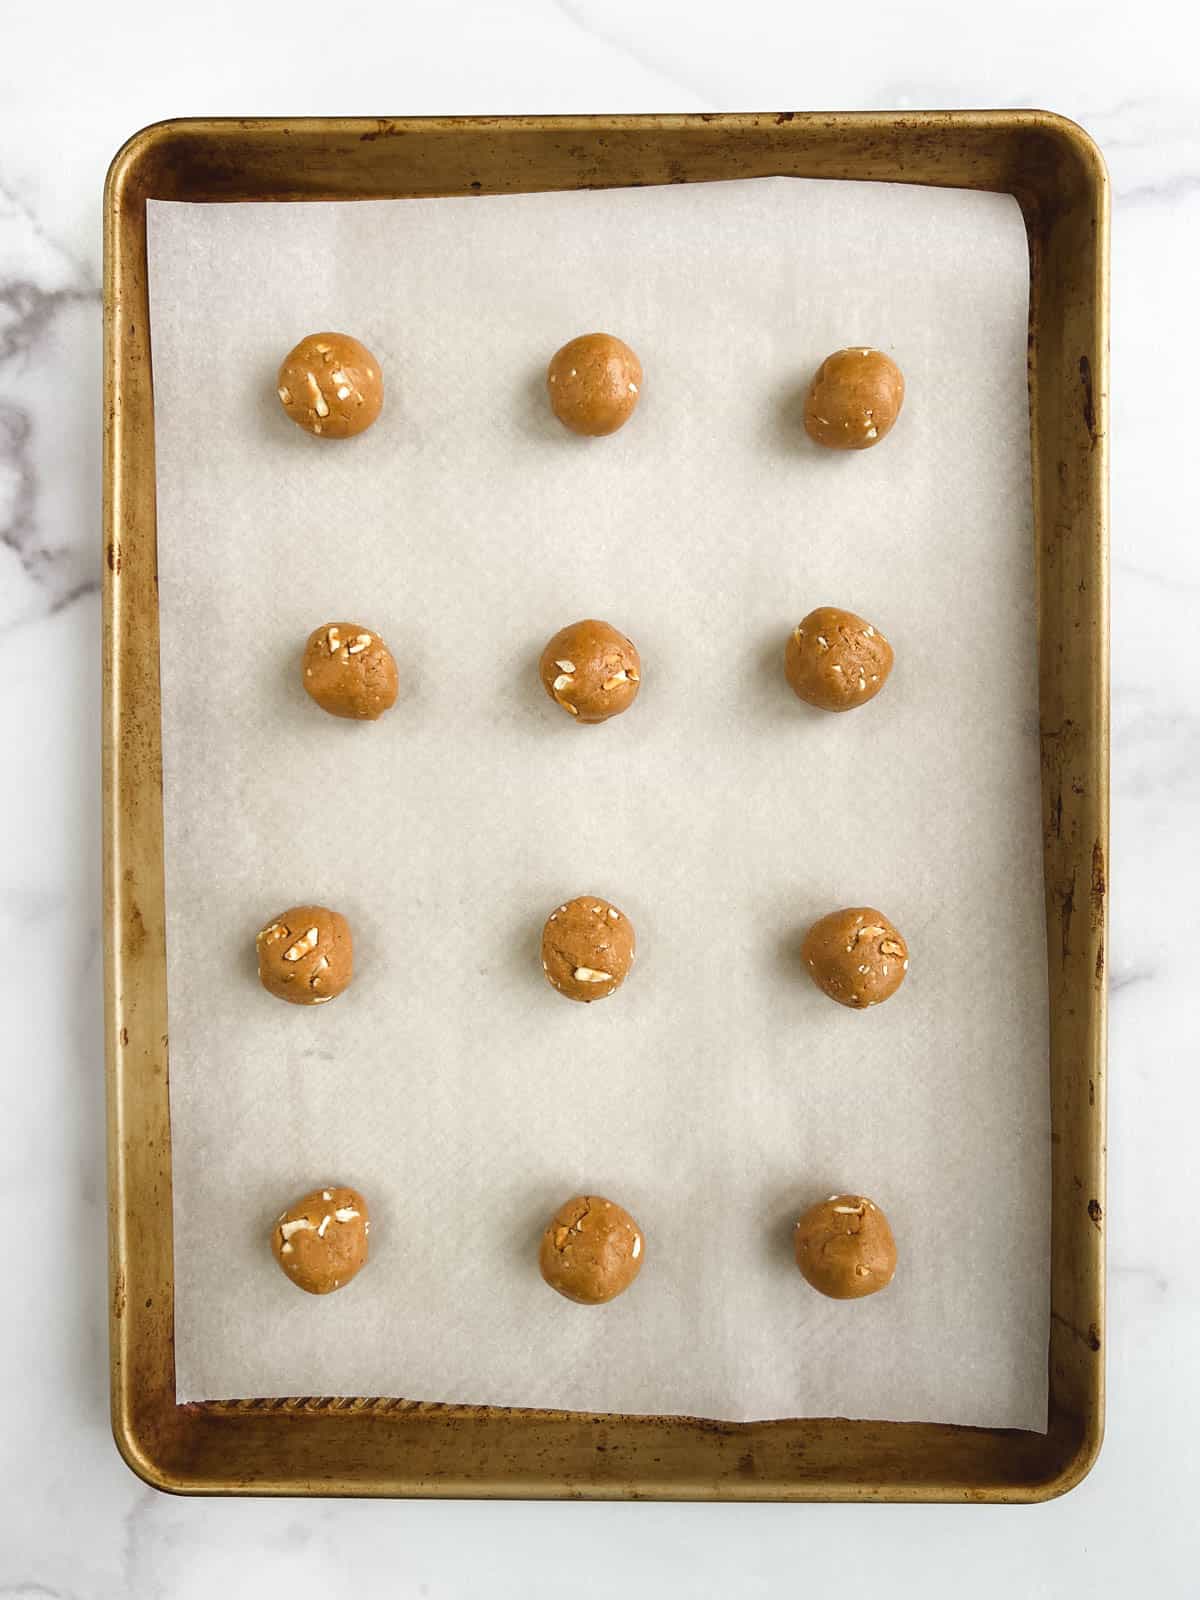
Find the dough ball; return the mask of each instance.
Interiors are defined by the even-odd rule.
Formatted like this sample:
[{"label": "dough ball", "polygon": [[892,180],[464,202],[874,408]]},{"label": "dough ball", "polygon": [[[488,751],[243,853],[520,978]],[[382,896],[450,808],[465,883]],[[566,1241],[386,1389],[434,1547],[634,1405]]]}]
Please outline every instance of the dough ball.
[{"label": "dough ball", "polygon": [[543,1234],[539,1255],[540,1270],[545,1281],[561,1295],[578,1303],[592,1305],[610,1301],[631,1285],[641,1269],[644,1253],[643,1234],[634,1220],[620,1205],[599,1196],[574,1197],[559,1208]]},{"label": "dough ball", "polygon": [[320,906],[297,906],[282,913],[259,932],[256,938],[259,979],[270,994],[297,1005],[317,1005],[333,999],[350,985],[353,970],[352,943],[349,925],[341,914]]},{"label": "dough ball", "polygon": [[789,684],[798,697],[818,709],[838,712],[853,709],[870,701],[883,688],[892,668],[895,654],[886,638],[862,617],[836,607],[819,607],[808,614],[792,632],[785,648],[785,673]]},{"label": "dough ball", "polygon": [[635,958],[635,935],[629,919],[609,902],[598,897],[584,896],[558,906],[546,920],[542,938],[542,965],[549,984],[561,994],[575,1001],[589,1002],[612,995],[626,978]]},{"label": "dough ball", "polygon": [[843,1005],[860,1010],[881,1003],[894,994],[904,980],[909,964],[907,945],[897,929],[880,911],[870,907],[851,907],[832,912],[813,923],[804,938],[801,955],[811,978],[823,992]]},{"label": "dough ball", "polygon": [[277,393],[287,415],[308,433],[327,438],[344,438],[361,433],[379,417],[383,402],[383,379],[378,361],[360,341],[342,333],[326,332],[306,336],[285,358],[278,372]]},{"label": "dough ball", "polygon": [[642,367],[635,352],[614,335],[593,333],[574,339],[560,349],[551,360],[547,374],[547,387],[553,412],[566,427],[579,434],[594,436],[610,435],[623,426],[636,408],[643,382]]},{"label": "dough ball", "polygon": [[831,354],[821,365],[811,383],[805,403],[804,422],[808,434],[818,444],[835,450],[860,450],[872,447],[885,437],[899,416],[904,396],[904,380],[901,371],[885,353],[868,347],[853,347]]},{"label": "dough ball", "polygon": [[884,1213],[870,1200],[859,1195],[834,1195],[808,1209],[796,1224],[794,1235],[795,1262],[809,1284],[823,1294],[834,1299],[850,1299],[868,1296],[886,1287],[893,1277],[897,1260],[895,1240]]},{"label": "dough ball", "polygon": [[303,684],[310,697],[327,712],[338,717],[373,721],[394,704],[398,694],[398,677],[395,659],[378,633],[359,624],[338,621],[315,629],[306,642],[303,659]]},{"label": "dough ball", "polygon": [[310,1294],[325,1295],[345,1286],[367,1262],[369,1219],[365,1200],[355,1189],[331,1184],[308,1193],[281,1214],[272,1228],[271,1245],[275,1259],[291,1281]]},{"label": "dough ball", "polygon": [[606,622],[589,619],[568,625],[553,636],[543,650],[539,671],[546,693],[573,719],[585,724],[602,722],[625,711],[637,697],[641,679],[640,655],[631,641]]}]

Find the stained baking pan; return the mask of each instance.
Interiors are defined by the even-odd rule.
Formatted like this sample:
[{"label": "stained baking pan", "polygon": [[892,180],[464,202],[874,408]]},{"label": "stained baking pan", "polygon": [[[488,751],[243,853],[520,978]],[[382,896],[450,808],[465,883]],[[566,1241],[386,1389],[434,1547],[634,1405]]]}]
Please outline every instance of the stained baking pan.
[{"label": "stained baking pan", "polygon": [[[105,480],[104,731],[106,1007],[110,1197],[112,1413],[116,1441],[130,1466],[152,1484],[182,1492],[694,1499],[1032,1501],[1063,1493],[1085,1474],[1099,1449],[1103,1419],[1105,997],[1103,973],[1107,838],[1107,180],[1098,151],[1074,124],[1033,111],[896,114],[792,114],[613,118],[224,120],[163,123],[135,136],[114,159],[105,194]],[[676,1418],[448,1406],[387,1397],[308,1397],[177,1404],[175,1396],[171,1155],[165,940],[154,440],[145,201],[260,201],[459,196],[719,180],[770,175],[906,182],[1012,193],[1025,215],[1030,251],[1029,383],[1037,564],[1042,807],[1049,988],[1052,1206],[1048,1432],[813,1417],[742,1425]]]}]

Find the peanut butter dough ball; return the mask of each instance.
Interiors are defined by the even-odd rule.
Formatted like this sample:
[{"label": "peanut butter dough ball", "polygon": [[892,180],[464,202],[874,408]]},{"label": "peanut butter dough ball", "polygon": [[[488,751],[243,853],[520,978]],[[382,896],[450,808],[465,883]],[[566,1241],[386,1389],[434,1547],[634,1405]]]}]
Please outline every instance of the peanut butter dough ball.
[{"label": "peanut butter dough ball", "polygon": [[599,1196],[582,1196],[571,1199],[558,1209],[543,1235],[538,1259],[543,1279],[560,1294],[576,1303],[592,1305],[610,1301],[631,1285],[641,1269],[644,1253],[642,1232],[632,1217],[619,1205]]},{"label": "peanut butter dough ball", "polygon": [[785,671],[788,683],[799,698],[816,708],[837,712],[850,710],[867,703],[883,688],[892,668],[895,653],[886,638],[862,617],[836,607],[819,607],[808,614],[789,636],[785,652]]},{"label": "peanut butter dough ball", "polygon": [[626,710],[637,697],[641,679],[641,660],[634,643],[606,622],[588,618],[570,625],[555,633],[542,652],[539,671],[546,692],[572,719],[585,724],[600,723]]},{"label": "peanut butter dough ball", "polygon": [[812,981],[828,996],[844,1006],[861,1010],[885,1001],[900,987],[908,970],[909,958],[906,942],[888,918],[872,907],[851,907],[832,912],[812,924],[804,939],[801,954]]},{"label": "peanut butter dough ball", "polygon": [[814,376],[806,399],[804,419],[807,432],[817,444],[836,450],[860,450],[872,447],[885,437],[899,416],[904,396],[904,380],[901,371],[885,353],[868,347],[854,347],[841,350],[827,357]]},{"label": "peanut butter dough ball", "polygon": [[837,1299],[861,1298],[885,1288],[894,1275],[897,1259],[895,1240],[884,1213],[870,1200],[859,1195],[834,1195],[808,1209],[795,1225],[794,1246],[796,1263],[808,1283],[824,1295]]},{"label": "peanut butter dough ball", "polygon": [[304,1195],[281,1214],[272,1228],[271,1243],[273,1255],[291,1282],[309,1294],[324,1295],[344,1287],[367,1262],[369,1223],[367,1207],[362,1195],[352,1188],[331,1184]]},{"label": "peanut butter dough ball", "polygon": [[340,622],[323,625],[310,634],[305,647],[302,666],[302,680],[307,693],[325,711],[337,717],[360,720],[375,720],[394,704],[398,694],[398,673],[392,654],[378,633],[358,623]]},{"label": "peanut butter dough ball", "polygon": [[642,366],[635,352],[615,336],[603,333],[592,333],[574,339],[560,349],[551,360],[547,374],[547,387],[552,409],[560,421],[575,433],[593,436],[610,435],[623,426],[636,408],[643,382]]},{"label": "peanut butter dough ball", "polygon": [[364,432],[379,416],[383,402],[383,381],[379,363],[369,350],[357,340],[343,333],[327,332],[306,336],[285,358],[278,372],[277,393],[287,415],[309,433],[325,438],[345,438]]},{"label": "peanut butter dough ball", "polygon": [[317,1005],[333,999],[350,985],[353,969],[352,941],[349,925],[343,916],[322,906],[294,906],[271,921],[256,937],[259,978],[264,988],[274,996],[298,1005]]},{"label": "peanut butter dough ball", "polygon": [[611,903],[599,897],[583,896],[558,906],[546,920],[542,938],[542,964],[548,983],[566,998],[586,1003],[612,995],[625,979],[635,960],[635,934],[630,920]]}]

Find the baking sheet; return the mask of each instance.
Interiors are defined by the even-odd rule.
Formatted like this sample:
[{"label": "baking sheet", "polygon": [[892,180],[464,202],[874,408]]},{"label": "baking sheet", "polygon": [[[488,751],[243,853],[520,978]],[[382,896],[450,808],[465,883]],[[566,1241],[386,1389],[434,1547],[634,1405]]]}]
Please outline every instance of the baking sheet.
[{"label": "baking sheet", "polygon": [[[337,1393],[745,1419],[824,1414],[1045,1427],[1049,1195],[1046,1007],[1039,826],[1034,596],[1025,370],[1028,259],[1016,204],[984,194],[777,179],[648,190],[391,203],[148,207],[158,469],[178,1398]],[[381,423],[350,443],[313,441],[285,419],[273,394],[277,360],[305,331],[352,331],[380,356],[389,389]],[[647,1265],[633,1290],[606,1308],[573,1307],[540,1283],[535,1241],[557,1203],[579,1190],[605,1193],[633,1211],[647,1235]],[[848,717],[816,714],[789,694],[780,665],[788,627],[823,602],[861,611],[892,639],[898,664],[880,699]],[[835,1190],[868,1192],[892,1219],[901,1265],[888,1292],[850,1304],[822,1300],[790,1264],[790,1226],[803,1206]],[[803,383],[826,352],[858,340],[888,349],[906,372],[908,403],[891,439],[861,456],[819,453],[799,428]],[[265,1237],[285,1201],[329,1179],[358,1185],[372,1204],[372,1262],[352,1287],[324,1301],[299,1295],[271,1262]],[[860,902],[884,909],[911,944],[910,978],[894,1001],[863,1015],[831,1005],[799,971],[799,935],[825,909]],[[357,979],[347,996],[315,1011],[278,1005],[255,982],[252,935],[272,913],[311,899],[342,909],[355,928]],[[645,678],[634,710],[601,728],[574,726],[542,695],[535,661],[550,632],[583,614],[609,618],[638,642]],[[541,376],[556,346],[593,327],[617,332],[639,351],[647,378],[633,423],[606,441],[568,437],[546,413]],[[537,953],[543,915],[565,896],[606,895],[635,920],[639,966],[612,1001],[572,1006],[544,985]],[[302,694],[297,654],[310,628],[340,618],[380,629],[401,664],[401,703],[376,726],[327,719]]]}]

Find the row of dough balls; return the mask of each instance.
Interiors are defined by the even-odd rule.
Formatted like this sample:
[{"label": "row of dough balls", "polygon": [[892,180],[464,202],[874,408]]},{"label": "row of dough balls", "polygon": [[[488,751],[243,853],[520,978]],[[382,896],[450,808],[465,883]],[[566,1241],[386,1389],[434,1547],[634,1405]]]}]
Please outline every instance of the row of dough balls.
[{"label": "row of dough balls", "polygon": [[[575,1196],[559,1207],[544,1230],[539,1249],[539,1266],[544,1280],[561,1295],[577,1304],[594,1305],[609,1302],[631,1286],[645,1264],[644,1234],[631,1215],[617,1203],[598,1195]],[[868,1197],[837,1193],[809,1208],[796,1223],[793,1235],[795,1262],[806,1280],[820,1293],[835,1299],[858,1299],[884,1289],[894,1276],[897,1259],[895,1240],[884,1213]],[[323,1295],[345,1287],[367,1262],[370,1224],[367,1202],[358,1190],[332,1183],[303,1196],[278,1216],[271,1233],[272,1253],[289,1280],[307,1293]]]},{"label": "row of dough balls", "polygon": [[[830,998],[851,1009],[865,1009],[889,999],[902,984],[909,968],[908,944],[890,919],[873,907],[846,907],[822,916],[808,929],[801,947],[801,962],[814,983]],[[618,990],[635,964],[636,940],[632,921],[606,898],[583,895],[559,905],[545,920],[541,944],[541,965],[548,984],[566,998],[587,1004],[610,996]],[[353,941],[346,917],[324,906],[294,906],[271,920],[256,936],[258,975],[263,987],[275,997],[299,1005],[318,1005],[334,999],[348,988],[353,976]]]},{"label": "row of dough balls", "polygon": [[[381,414],[384,396],[382,371],[378,361],[358,339],[333,331],[306,335],[283,360],[277,378],[277,395],[287,415],[304,430],[323,439],[347,438],[367,430]],[[836,351],[824,360],[809,385],[804,412],[804,427],[815,443],[834,450],[861,450],[874,446],[890,432],[902,408],[905,386],[901,371],[885,353],[871,347],[855,346]],[[572,340],[555,353],[546,372],[547,397],[553,413],[566,428],[579,435],[604,436],[617,432],[632,416],[644,387],[643,367],[636,353],[623,341],[608,333],[590,333]]]},{"label": "row of dough balls", "polygon": [[[790,632],[784,652],[784,676],[798,698],[819,709],[836,712],[850,711],[871,701],[885,686],[895,655],[886,637],[866,619],[843,609],[825,606],[813,610]],[[606,621],[585,618],[558,631],[543,648],[538,672],[545,692],[572,720],[584,725],[601,723],[627,710],[636,700],[642,680],[642,661],[634,642]],[[376,720],[397,702],[400,678],[393,655],[379,632],[357,623],[334,622],[313,630],[306,643],[302,660],[303,686],[311,698],[330,715],[356,720]]]}]

